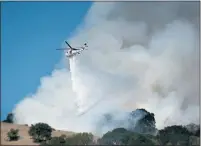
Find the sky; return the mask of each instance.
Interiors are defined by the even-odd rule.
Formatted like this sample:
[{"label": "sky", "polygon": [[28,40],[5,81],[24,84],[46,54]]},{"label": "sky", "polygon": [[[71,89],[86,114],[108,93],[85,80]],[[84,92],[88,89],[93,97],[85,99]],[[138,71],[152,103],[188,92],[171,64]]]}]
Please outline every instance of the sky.
[{"label": "sky", "polygon": [[83,20],[85,15],[91,6],[92,2],[3,2],[1,6],[1,12],[2,16],[1,19],[1,65],[2,69],[1,76],[1,85],[2,89],[1,96],[1,100],[2,104],[1,108],[1,119],[5,119],[7,114],[12,111],[12,110],[19,101],[27,95],[34,93],[37,89],[38,84],[39,85],[41,76],[49,75],[61,58],[62,52],[58,52],[54,49],[60,48],[62,43],[65,39],[69,37],[76,28]]}]

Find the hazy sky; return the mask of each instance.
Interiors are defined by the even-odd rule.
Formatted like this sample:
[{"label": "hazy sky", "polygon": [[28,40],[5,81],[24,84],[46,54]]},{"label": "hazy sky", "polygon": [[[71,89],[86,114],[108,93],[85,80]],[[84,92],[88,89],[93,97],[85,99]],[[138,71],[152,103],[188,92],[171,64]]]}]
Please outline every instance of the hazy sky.
[{"label": "hazy sky", "polygon": [[71,35],[71,32],[75,29],[77,25],[81,23],[85,15],[93,2],[3,2],[1,7],[2,17],[2,30],[2,49],[1,55],[2,59],[2,73],[1,80],[2,90],[1,94],[2,102],[1,118],[4,119],[9,111],[11,112],[17,102],[21,100],[27,95],[35,92],[40,82],[40,77],[50,74],[55,66],[59,61],[61,57],[62,52],[58,52],[54,49],[61,47],[62,42]]}]

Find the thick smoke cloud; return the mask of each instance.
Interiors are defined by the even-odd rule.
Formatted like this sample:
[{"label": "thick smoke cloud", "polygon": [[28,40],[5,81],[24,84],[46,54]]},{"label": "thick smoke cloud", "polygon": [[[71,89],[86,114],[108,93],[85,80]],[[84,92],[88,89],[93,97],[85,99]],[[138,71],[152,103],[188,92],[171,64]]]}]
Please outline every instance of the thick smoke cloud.
[{"label": "thick smoke cloud", "polygon": [[[69,39],[69,43],[76,46],[88,42],[89,48],[76,58],[69,61],[70,65],[70,73],[66,65],[67,59],[63,66],[63,69],[55,69],[51,76],[41,77],[41,84],[38,88],[37,92],[21,101],[14,110],[16,122],[31,124],[37,122],[45,122],[56,128],[74,131],[84,131],[97,132],[96,124],[104,113],[110,113],[117,116],[116,118],[122,119],[125,115],[119,113],[131,111],[137,108],[144,108],[155,114],[157,128],[162,128],[167,125],[180,124],[199,123],[199,45],[199,2],[98,2],[93,4],[86,17],[84,24],[78,28],[73,37]],[[77,112],[82,112],[82,116],[78,116]],[[110,130],[110,127],[105,131]]]}]

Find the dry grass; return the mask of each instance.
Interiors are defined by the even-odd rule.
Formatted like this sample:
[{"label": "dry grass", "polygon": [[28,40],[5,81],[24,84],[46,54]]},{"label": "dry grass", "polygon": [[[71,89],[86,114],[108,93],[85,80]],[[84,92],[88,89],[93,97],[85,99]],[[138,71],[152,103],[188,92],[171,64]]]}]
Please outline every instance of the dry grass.
[{"label": "dry grass", "polygon": [[[39,145],[39,144],[34,143],[28,133],[29,127],[24,125],[12,124],[1,122],[1,145]],[[15,129],[19,129],[19,131],[20,139],[17,141],[8,141],[7,138],[7,132],[9,132],[11,128]],[[52,136],[59,136],[63,134],[67,136],[69,136],[73,134],[73,132],[62,131],[60,130],[56,130],[52,132]]]}]

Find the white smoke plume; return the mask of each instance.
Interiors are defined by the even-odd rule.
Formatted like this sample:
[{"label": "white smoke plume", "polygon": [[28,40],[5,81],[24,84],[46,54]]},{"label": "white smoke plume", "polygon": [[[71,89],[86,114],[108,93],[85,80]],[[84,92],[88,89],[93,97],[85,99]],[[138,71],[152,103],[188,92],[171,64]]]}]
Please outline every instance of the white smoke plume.
[{"label": "white smoke plume", "polygon": [[[37,92],[18,103],[14,110],[16,121],[18,123],[32,124],[38,122],[45,122],[55,128],[60,129],[78,132],[88,131],[91,132],[96,132],[96,124],[103,113],[114,113],[118,111],[131,111],[137,108],[143,108],[155,114],[156,124],[157,129],[168,125],[179,124],[199,123],[199,37],[199,2],[96,2],[90,9],[82,25],[78,27],[77,31],[72,38],[68,39],[73,46],[77,46],[87,42],[89,47],[79,55],[74,60],[70,60],[70,72],[65,62],[62,69],[55,69],[50,76],[42,77],[40,85]],[[81,116],[77,116],[77,110],[88,110]],[[123,115],[116,113],[119,119],[124,117]],[[64,59],[68,62],[68,59]]]}]

